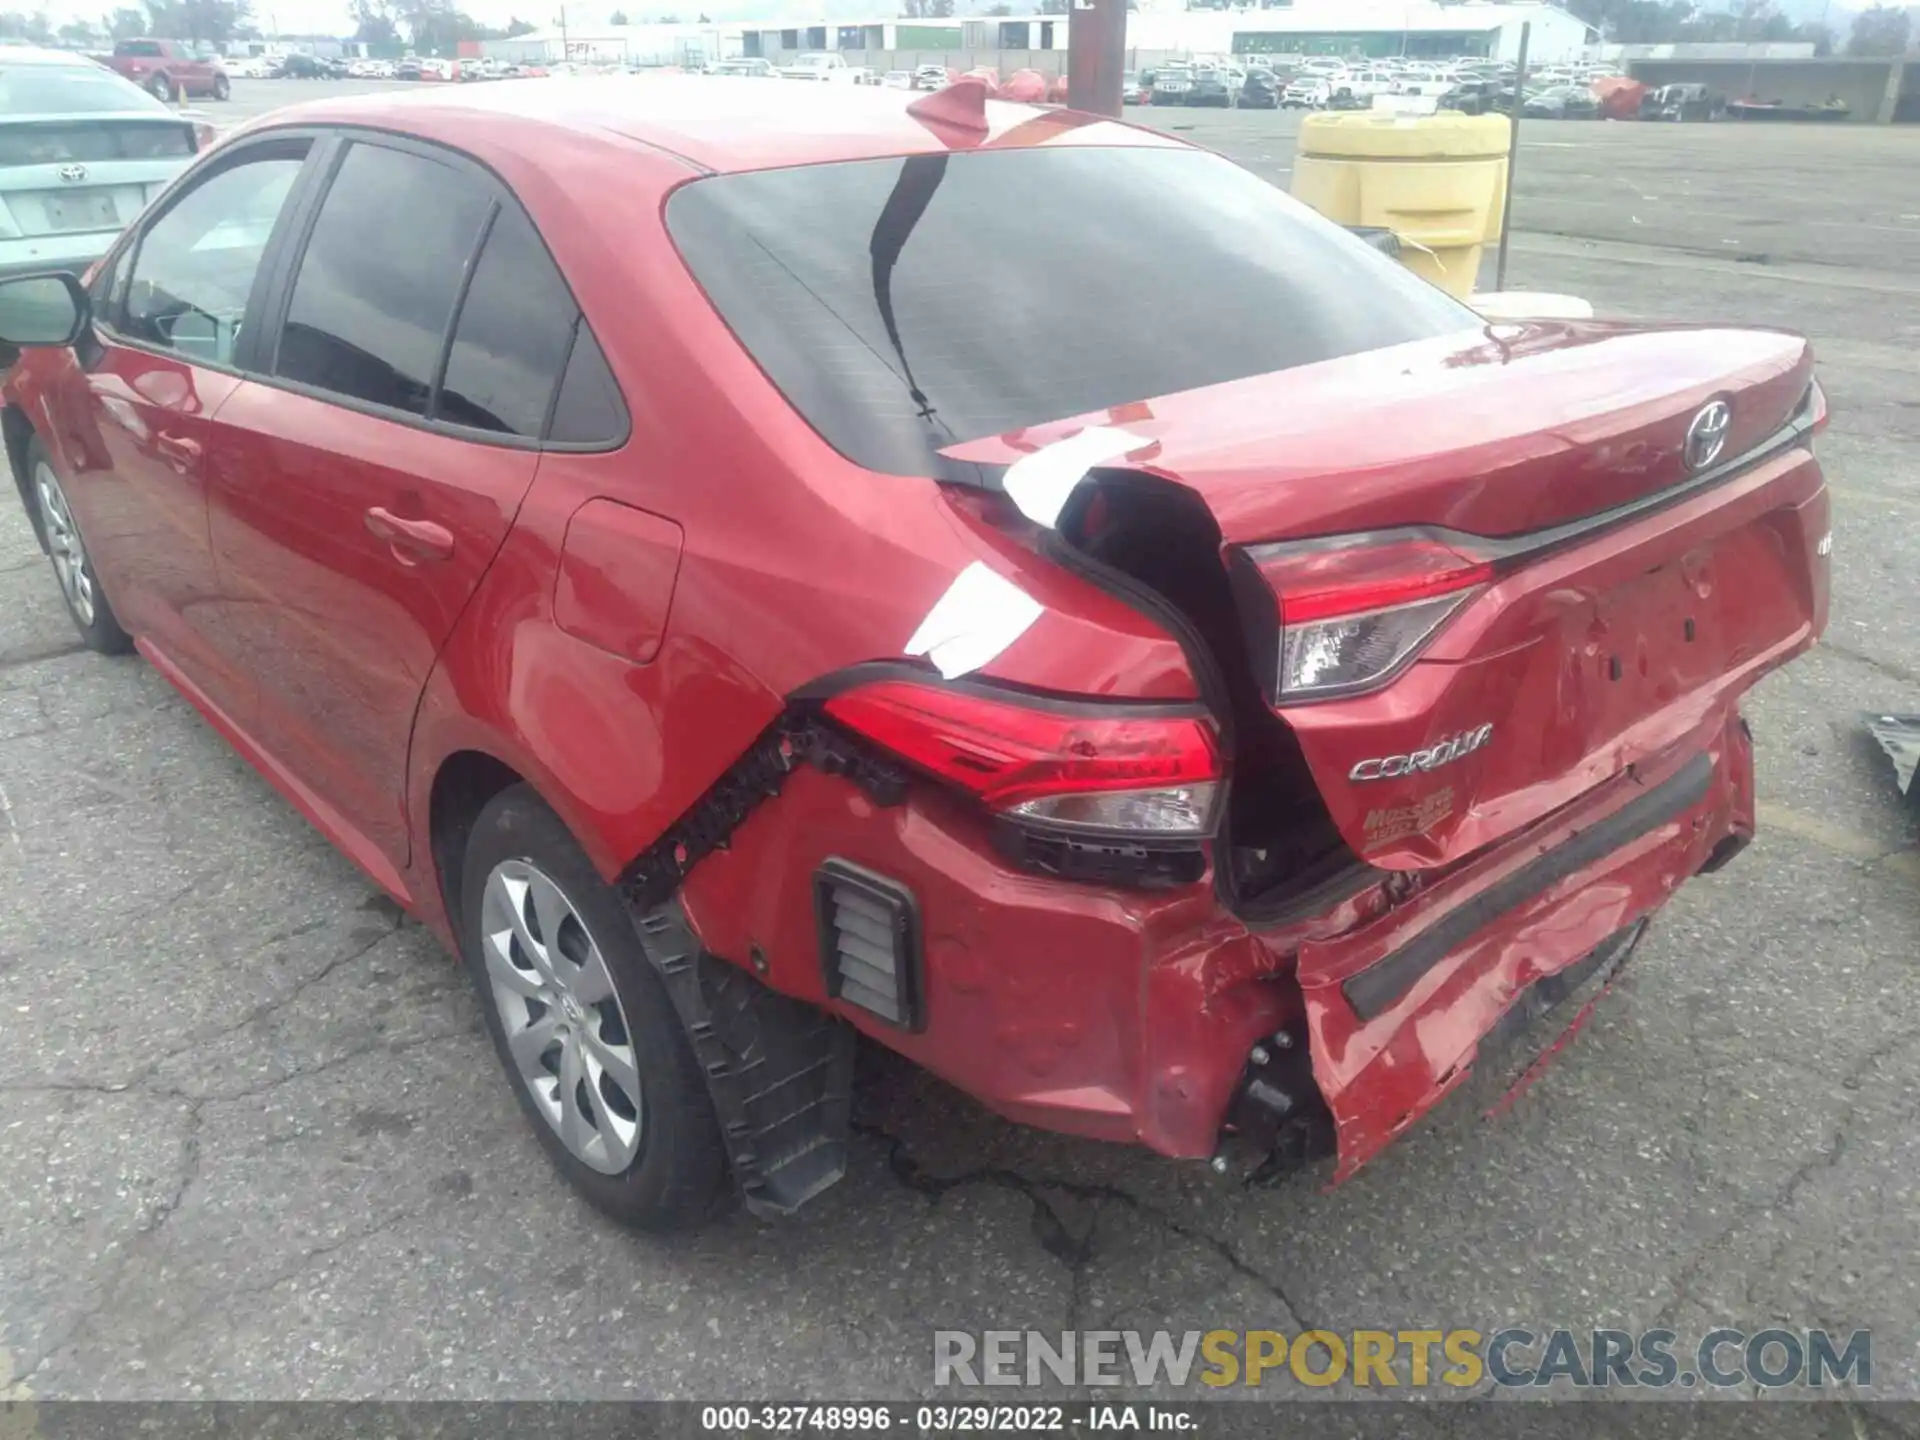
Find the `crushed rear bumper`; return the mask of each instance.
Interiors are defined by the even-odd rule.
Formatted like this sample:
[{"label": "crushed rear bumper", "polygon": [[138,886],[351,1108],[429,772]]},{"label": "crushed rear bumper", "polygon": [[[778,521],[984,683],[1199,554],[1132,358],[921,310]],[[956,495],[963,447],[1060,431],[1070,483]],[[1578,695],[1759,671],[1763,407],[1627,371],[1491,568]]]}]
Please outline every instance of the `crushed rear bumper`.
[{"label": "crushed rear bumper", "polygon": [[[1663,905],[1681,883],[1735,850],[1754,828],[1751,742],[1730,704],[1658,761],[1620,775],[1554,816],[1388,900],[1384,878],[1306,917],[1257,931],[1223,909],[1208,881],[1152,892],[1098,888],[1023,872],[1009,863],[973,810],[931,787],[913,786],[895,803],[879,803],[849,779],[802,764],[685,878],[680,896],[704,949],[750,969],[769,986],[829,1011],[1017,1122],[1149,1147],[1170,1156],[1203,1158],[1216,1153],[1229,1112],[1248,1078],[1249,1053],[1283,1032],[1301,1037],[1311,1060],[1310,1082],[1332,1114],[1344,1179],[1450,1091],[1470,1071],[1483,1041],[1515,1023],[1508,1017],[1541,980],[1572,970]],[[898,994],[913,999],[890,1020],[849,998],[821,913],[821,877],[853,866],[903,896]]]}]

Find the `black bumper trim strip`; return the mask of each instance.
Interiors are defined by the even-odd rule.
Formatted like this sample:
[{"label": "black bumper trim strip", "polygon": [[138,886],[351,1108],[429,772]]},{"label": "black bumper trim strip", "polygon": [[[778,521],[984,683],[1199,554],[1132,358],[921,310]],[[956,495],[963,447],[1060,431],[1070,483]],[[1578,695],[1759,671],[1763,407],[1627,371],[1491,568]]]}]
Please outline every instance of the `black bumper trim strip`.
[{"label": "black bumper trim strip", "polygon": [[1407,944],[1341,982],[1341,991],[1361,1021],[1370,1021],[1386,1011],[1436,965],[1498,917],[1522,905],[1597,860],[1666,823],[1697,805],[1707,795],[1714,773],[1714,761],[1704,752],[1689,762],[1680,771],[1558,847],[1542,855],[1456,909]]}]

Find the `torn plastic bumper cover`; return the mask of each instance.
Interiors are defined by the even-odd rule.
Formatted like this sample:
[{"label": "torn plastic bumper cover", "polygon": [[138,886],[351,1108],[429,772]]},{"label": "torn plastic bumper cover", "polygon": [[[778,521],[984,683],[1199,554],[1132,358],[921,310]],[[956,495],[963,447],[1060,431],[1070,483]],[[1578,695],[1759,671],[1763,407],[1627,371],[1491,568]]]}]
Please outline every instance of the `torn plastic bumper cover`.
[{"label": "torn plastic bumper cover", "polygon": [[1892,760],[1898,786],[1912,804],[1920,807],[1920,777],[1916,773],[1920,768],[1920,715],[1868,714],[1865,718],[1868,729]]}]

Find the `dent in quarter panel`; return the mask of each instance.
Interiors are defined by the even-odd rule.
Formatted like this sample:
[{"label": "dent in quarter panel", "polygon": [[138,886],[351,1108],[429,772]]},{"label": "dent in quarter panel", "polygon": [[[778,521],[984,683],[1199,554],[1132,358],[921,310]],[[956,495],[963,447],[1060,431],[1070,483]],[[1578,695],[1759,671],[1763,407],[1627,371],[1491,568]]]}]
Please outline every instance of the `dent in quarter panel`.
[{"label": "dent in quarter panel", "polygon": [[569,521],[560,561],[554,603],[556,624],[568,634],[606,651],[644,663],[654,660],[665,632],[684,542],[684,532],[675,521],[607,499],[595,499],[582,506]]}]

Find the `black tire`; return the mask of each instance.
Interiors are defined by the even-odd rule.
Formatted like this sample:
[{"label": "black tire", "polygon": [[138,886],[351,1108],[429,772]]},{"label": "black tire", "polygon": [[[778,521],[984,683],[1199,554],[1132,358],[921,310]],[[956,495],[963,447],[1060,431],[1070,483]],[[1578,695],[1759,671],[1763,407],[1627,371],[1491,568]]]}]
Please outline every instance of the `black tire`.
[{"label": "black tire", "polygon": [[[117,619],[95,567],[48,450],[37,435],[30,440],[25,453],[27,493],[34,508],[35,524],[45,544],[67,612],[86,647],[104,655],[125,654],[133,648],[133,640]],[[79,565],[87,583],[87,599],[83,602],[70,593],[60,557],[74,552],[58,544],[57,536],[64,527],[79,541]],[[42,468],[52,480],[53,497],[49,497],[42,488]],[[55,513],[55,506],[68,512],[64,524]]]},{"label": "black tire", "polygon": [[171,104],[177,97],[176,88],[165,74],[156,74],[149,81],[146,87],[156,98]]},{"label": "black tire", "polygon": [[231,93],[230,81],[226,75],[222,74],[216,77],[213,83],[212,96],[214,100],[224,102],[230,99]]},{"label": "black tire", "polygon": [[[603,881],[564,824],[528,785],[503,790],[484,807],[468,839],[462,873],[459,931],[463,956],[509,1085],[550,1161],[594,1206],[624,1225],[651,1232],[692,1228],[710,1215],[728,1174],[724,1143],[705,1080],[663,983],[645,953],[623,900]],[[512,1055],[485,957],[482,919],[485,888],[496,867],[509,860],[529,863],[558,887],[604,958],[626,1024],[642,1095],[639,1148],[627,1168],[613,1175],[594,1168],[572,1153],[537,1104]]]}]

